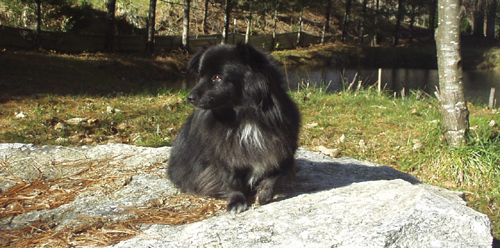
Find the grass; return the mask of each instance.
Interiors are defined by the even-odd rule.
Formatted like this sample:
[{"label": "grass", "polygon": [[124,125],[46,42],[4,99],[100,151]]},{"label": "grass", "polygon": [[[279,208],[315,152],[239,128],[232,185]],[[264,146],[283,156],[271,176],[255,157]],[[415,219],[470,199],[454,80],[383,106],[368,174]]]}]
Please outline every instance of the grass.
[{"label": "grass", "polygon": [[[172,140],[183,121],[193,108],[184,102],[184,93],[171,93],[166,91],[155,95],[148,93],[137,95],[118,95],[110,97],[84,96],[63,96],[47,95],[40,97],[34,96],[10,101],[1,106],[0,112],[7,117],[0,119],[1,137],[0,142],[10,142],[33,143],[37,145],[51,144],[74,145],[93,145],[110,142],[129,143],[146,146],[159,146],[170,145]],[[75,125],[68,124],[68,120],[73,118],[86,118],[87,120]],[[27,117],[17,118],[16,113],[22,113]]]},{"label": "grass", "polygon": [[[66,145],[70,146],[93,145],[115,142],[154,147],[170,145],[182,124],[194,108],[185,101],[186,91],[169,89],[170,85],[162,82],[181,75],[178,71],[182,62],[165,59],[136,59],[117,55],[77,56],[58,56],[49,54],[0,52],[0,67],[6,69],[1,72],[0,88],[4,90],[0,94],[0,143],[11,142],[33,143],[37,145]],[[468,144],[463,147],[454,149],[448,147],[443,139],[439,104],[436,99],[418,91],[412,93],[403,98],[396,98],[389,92],[380,93],[371,88],[326,92],[325,86],[313,87],[315,82],[304,83],[298,90],[289,93],[299,105],[303,118],[299,145],[315,151],[320,146],[340,149],[341,155],[382,164],[413,174],[423,182],[466,193],[468,205],[490,217],[494,226],[494,236],[500,239],[500,127],[489,123],[500,123],[500,114],[481,105],[469,105],[471,130]],[[78,124],[68,124],[70,118],[87,118]],[[22,73],[27,64],[33,73]],[[146,83],[140,80],[147,78]]]}]

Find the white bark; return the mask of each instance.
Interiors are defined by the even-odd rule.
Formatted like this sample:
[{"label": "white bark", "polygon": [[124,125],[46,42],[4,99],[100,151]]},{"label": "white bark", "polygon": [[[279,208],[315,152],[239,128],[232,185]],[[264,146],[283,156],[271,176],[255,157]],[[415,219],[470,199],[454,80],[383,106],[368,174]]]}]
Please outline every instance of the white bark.
[{"label": "white bark", "polygon": [[439,24],[435,34],[437,47],[439,78],[440,96],[445,133],[445,137],[450,146],[459,146],[463,144],[465,140],[469,125],[467,104],[464,91],[462,79],[462,70],[460,50],[460,33],[461,11],[461,0],[439,0],[438,20]]}]

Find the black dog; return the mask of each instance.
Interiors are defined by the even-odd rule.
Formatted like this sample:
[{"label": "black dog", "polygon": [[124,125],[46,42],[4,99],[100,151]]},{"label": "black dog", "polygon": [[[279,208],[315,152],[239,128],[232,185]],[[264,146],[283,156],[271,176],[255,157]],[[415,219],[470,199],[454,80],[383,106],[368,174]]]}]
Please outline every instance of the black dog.
[{"label": "black dog", "polygon": [[294,155],[296,150],[300,124],[299,110],[283,88],[284,80],[276,65],[276,60],[248,45],[240,44],[236,46],[220,45],[198,52],[188,64],[188,69],[198,73],[200,80],[186,98],[197,108],[182,127],[173,145],[169,161],[168,175],[172,182],[184,192],[217,197],[226,197],[229,201],[227,209],[232,212],[241,212],[247,208],[247,198],[255,194],[259,204],[264,204],[273,199],[275,189],[284,176],[295,173],[295,164]]}]

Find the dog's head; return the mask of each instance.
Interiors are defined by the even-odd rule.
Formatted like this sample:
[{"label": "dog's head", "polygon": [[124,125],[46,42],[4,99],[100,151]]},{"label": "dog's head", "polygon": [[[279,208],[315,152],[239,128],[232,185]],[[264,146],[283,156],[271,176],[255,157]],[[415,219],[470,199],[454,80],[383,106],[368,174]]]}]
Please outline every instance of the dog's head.
[{"label": "dog's head", "polygon": [[190,103],[199,108],[206,109],[212,109],[229,107],[233,107],[252,102],[258,105],[261,104],[268,93],[271,79],[278,73],[268,56],[249,45],[240,44],[235,46],[229,45],[219,45],[206,49],[200,51],[193,56],[188,65],[189,70],[199,74],[199,81],[192,90],[187,97]]}]

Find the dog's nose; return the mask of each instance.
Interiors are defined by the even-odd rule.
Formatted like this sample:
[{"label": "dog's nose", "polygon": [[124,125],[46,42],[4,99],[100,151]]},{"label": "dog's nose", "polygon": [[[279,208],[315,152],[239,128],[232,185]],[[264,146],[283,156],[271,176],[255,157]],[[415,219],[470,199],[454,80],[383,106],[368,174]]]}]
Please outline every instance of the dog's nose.
[{"label": "dog's nose", "polygon": [[194,94],[190,93],[191,94],[188,94],[187,98],[190,103],[192,103],[196,100],[196,96]]}]

